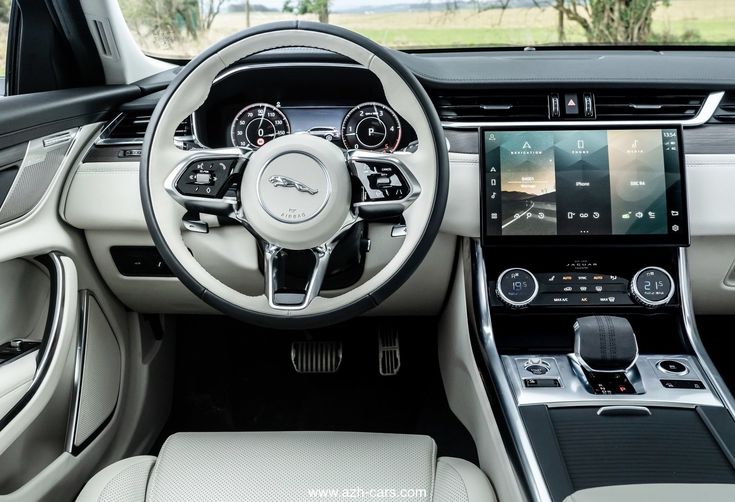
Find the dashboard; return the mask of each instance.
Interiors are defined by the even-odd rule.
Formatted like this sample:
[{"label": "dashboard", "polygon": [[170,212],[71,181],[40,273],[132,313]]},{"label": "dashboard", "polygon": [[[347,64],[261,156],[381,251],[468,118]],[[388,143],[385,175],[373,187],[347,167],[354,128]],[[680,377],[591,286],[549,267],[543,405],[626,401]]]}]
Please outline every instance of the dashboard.
[{"label": "dashboard", "polygon": [[289,134],[306,133],[321,137],[343,148],[390,152],[405,148],[416,139],[415,133],[409,124],[386,104],[386,99],[379,81],[367,70],[351,65],[322,63],[318,64],[304,64],[287,67],[276,65],[245,65],[234,68],[217,78],[208,100],[193,114],[193,129],[196,141],[201,145],[214,148],[235,146],[255,150],[274,139]]},{"label": "dashboard", "polygon": [[[661,227],[679,224],[681,237],[691,235],[691,247],[687,248],[697,309],[705,313],[729,312],[735,300],[734,254],[722,249],[735,249],[732,199],[735,123],[735,84],[730,71],[732,58],[726,53],[631,51],[538,51],[533,52],[495,51],[459,53],[398,54],[414,72],[437,108],[448,141],[451,172],[447,209],[434,254],[412,280],[419,285],[407,288],[397,312],[437,312],[450,278],[455,235],[481,239],[496,252],[526,250],[538,259],[540,244],[558,245],[560,251],[590,244],[633,244],[643,240],[673,243],[673,237]],[[388,105],[381,85],[370,72],[323,53],[307,51],[259,55],[239,63],[218,77],[208,98],[192,116],[193,142],[183,127],[180,140],[213,148],[233,147],[233,122],[247,106],[266,104],[276,108],[289,122],[285,134],[331,132],[333,142],[343,148],[342,125],[351,110],[366,102]],[[197,305],[183,302],[186,293],[163,277],[156,286],[168,291],[168,295],[142,295],[134,276],[122,275],[110,256],[112,246],[150,246],[144,219],[134,211],[139,180],[135,167],[148,117],[163,93],[163,88],[173,73],[142,85],[148,94],[120,107],[123,118],[109,136],[102,135],[87,153],[71,186],[63,216],[73,225],[86,231],[94,255],[112,288],[134,310],[161,312],[172,308],[172,298],[191,309]],[[557,138],[553,134],[578,131],[590,136],[606,136],[622,127],[632,130],[676,130],[679,160],[665,163],[667,194],[665,205],[660,204],[660,175],[656,200],[631,209],[630,228],[612,231],[613,200],[620,222],[623,214],[610,186],[585,199],[577,196],[577,187],[565,188],[564,143],[586,138]],[[493,212],[488,199],[485,156],[489,152],[480,134],[505,134],[511,141],[526,135],[548,135],[544,141],[559,142],[554,153],[555,217],[575,213],[572,227],[559,221],[540,232],[538,213],[523,218],[500,231],[487,228],[489,216],[496,211],[506,225],[516,214],[511,201]],[[206,261],[213,248],[223,251],[206,265],[223,269],[221,280],[239,283],[244,290],[262,278],[257,268],[239,268],[236,274],[222,265],[247,247],[243,241],[235,251],[227,247],[199,244],[199,235],[190,235],[192,252]],[[596,112],[594,119],[566,118],[563,102],[558,119],[549,118],[549,97],[571,94],[593,93]],[[668,199],[669,187],[676,185],[674,170],[681,170],[680,187],[689,200],[677,217],[682,221],[659,220],[660,211],[677,211],[675,199]],[[381,228],[371,225],[369,237],[375,243],[398,243],[400,230],[390,221]],[[417,135],[399,113],[400,129],[397,151],[409,147]],[[600,172],[609,179],[610,154],[593,156],[591,151],[585,161],[600,157],[600,163],[583,172]],[[536,274],[568,271],[567,263],[555,262],[530,270]],[[590,270],[632,279],[636,271],[599,266]],[[366,270],[379,270],[383,264],[376,253],[366,253]],[[210,230],[209,241],[232,230],[224,226]],[[525,261],[514,256],[503,267],[523,266]],[[113,198],[100,205],[95,194]],[[656,225],[650,225],[648,211],[655,213]],[[670,263],[657,264],[673,273]],[[256,106],[251,121],[261,113]]]}]

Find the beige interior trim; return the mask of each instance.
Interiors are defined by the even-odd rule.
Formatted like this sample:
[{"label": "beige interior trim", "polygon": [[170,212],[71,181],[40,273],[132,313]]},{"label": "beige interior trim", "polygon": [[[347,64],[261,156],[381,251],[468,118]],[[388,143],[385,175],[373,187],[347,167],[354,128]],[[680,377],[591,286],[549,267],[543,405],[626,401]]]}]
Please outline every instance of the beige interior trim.
[{"label": "beige interior trim", "polygon": [[438,350],[441,372],[450,408],[472,435],[476,445],[481,467],[490,478],[499,500],[503,502],[523,502],[525,498],[520,488],[520,482],[508,456],[476,362],[471,345],[466,293],[465,268],[470,266],[467,253],[468,241],[463,239],[454,276],[454,280],[448,302],[439,324],[439,343]]}]

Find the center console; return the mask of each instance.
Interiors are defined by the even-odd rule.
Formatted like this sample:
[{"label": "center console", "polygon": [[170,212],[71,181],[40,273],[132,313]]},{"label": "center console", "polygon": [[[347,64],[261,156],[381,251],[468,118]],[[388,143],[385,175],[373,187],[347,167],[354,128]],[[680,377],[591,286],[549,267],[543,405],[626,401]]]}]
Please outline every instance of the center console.
[{"label": "center console", "polygon": [[561,501],[578,490],[604,486],[665,483],[735,483],[735,408],[730,394],[711,363],[696,333],[689,291],[684,248],[688,245],[687,210],[680,127],[595,129],[481,130],[483,237],[473,244],[474,310],[483,351],[509,431],[509,437],[533,501]]}]

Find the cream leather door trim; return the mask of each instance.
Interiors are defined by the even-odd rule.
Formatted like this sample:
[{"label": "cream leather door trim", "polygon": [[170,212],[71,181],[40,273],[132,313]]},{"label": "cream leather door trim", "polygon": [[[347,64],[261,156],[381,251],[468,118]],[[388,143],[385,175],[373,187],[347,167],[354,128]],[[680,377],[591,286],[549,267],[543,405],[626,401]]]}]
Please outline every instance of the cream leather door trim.
[{"label": "cream leather door trim", "polygon": [[62,375],[70,357],[76,333],[78,312],[78,284],[76,267],[70,258],[54,253],[51,257],[56,274],[55,281],[56,294],[53,300],[52,319],[46,341],[47,351],[42,345],[38,368],[34,373],[29,390],[21,397],[17,406],[22,406],[19,410],[12,409],[6,418],[0,418],[0,455],[42,414],[59,387],[65,385]]}]

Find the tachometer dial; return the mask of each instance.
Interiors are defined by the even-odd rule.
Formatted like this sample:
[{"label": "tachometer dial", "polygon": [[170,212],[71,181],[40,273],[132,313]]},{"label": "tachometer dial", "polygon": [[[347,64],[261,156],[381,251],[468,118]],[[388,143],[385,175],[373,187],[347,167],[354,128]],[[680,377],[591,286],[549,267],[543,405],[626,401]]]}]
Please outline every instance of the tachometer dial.
[{"label": "tachometer dial", "polygon": [[277,107],[264,103],[256,103],[247,106],[239,112],[232,123],[231,134],[233,145],[239,147],[257,149],[273,139],[290,133],[290,126],[284,114]]},{"label": "tachometer dial", "polygon": [[343,120],[341,133],[343,142],[347,149],[359,149],[392,151],[397,148],[401,138],[401,124],[395,112],[383,104],[375,102],[367,102],[359,105],[350,110]]}]

